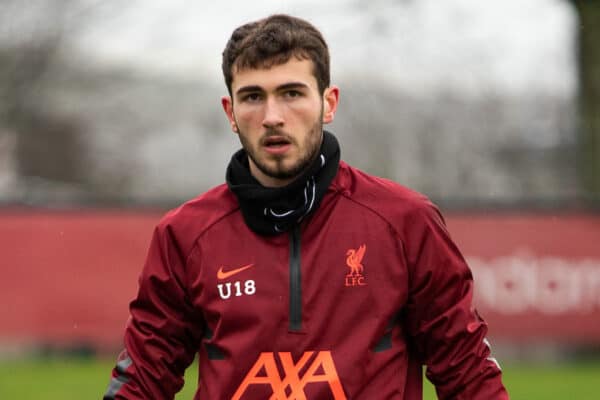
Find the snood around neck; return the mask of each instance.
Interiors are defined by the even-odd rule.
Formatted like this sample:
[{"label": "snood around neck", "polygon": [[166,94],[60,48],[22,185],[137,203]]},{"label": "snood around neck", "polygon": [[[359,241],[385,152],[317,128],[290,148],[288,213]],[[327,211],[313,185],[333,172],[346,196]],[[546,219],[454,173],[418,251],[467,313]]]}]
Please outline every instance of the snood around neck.
[{"label": "snood around neck", "polygon": [[227,168],[226,179],[229,188],[237,197],[245,221],[249,228],[261,235],[275,235],[288,231],[312,212],[317,209],[326,192],[329,185],[337,173],[340,159],[340,149],[338,141],[333,134],[323,131],[323,140],[318,155],[308,168],[292,182],[283,187],[272,188],[261,185],[250,173],[247,154],[243,148],[233,155]]}]

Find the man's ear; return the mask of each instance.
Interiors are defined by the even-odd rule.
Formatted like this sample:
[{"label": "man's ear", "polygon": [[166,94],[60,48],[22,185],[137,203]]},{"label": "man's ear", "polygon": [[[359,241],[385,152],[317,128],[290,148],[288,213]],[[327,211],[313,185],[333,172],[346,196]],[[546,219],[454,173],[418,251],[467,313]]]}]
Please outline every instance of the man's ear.
[{"label": "man's ear", "polygon": [[339,88],[333,85],[325,89],[323,96],[323,123],[326,124],[331,123],[334,119],[335,114],[339,101]]},{"label": "man's ear", "polygon": [[232,100],[230,96],[223,96],[221,100],[222,106],[231,126],[231,128],[234,133],[238,133],[237,123],[236,123],[234,114],[233,109],[233,104]]}]

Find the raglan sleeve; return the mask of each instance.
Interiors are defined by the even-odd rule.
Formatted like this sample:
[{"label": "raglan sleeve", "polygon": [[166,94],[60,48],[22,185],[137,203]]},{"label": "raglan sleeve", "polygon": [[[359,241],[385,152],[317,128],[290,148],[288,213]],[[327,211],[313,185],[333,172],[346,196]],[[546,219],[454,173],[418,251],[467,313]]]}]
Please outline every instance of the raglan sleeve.
[{"label": "raglan sleeve", "polygon": [[168,224],[161,224],[155,229],[146,260],[139,281],[139,289],[136,297],[130,304],[130,316],[126,326],[124,338],[125,348],[118,357],[104,400],[121,399],[173,399],[175,394],[183,387],[183,377],[185,370],[192,362],[202,333],[202,321],[200,316],[196,314],[186,293],[185,262],[185,255],[175,239],[172,229]]},{"label": "raglan sleeve", "polygon": [[404,234],[409,268],[409,298],[406,312],[408,332],[426,369],[426,377],[434,384],[439,399],[468,400],[503,400],[509,398],[501,379],[501,368],[493,357],[486,337],[487,325],[479,315],[472,304],[474,284],[470,269],[448,232],[443,218],[436,206],[427,201],[413,214]]}]

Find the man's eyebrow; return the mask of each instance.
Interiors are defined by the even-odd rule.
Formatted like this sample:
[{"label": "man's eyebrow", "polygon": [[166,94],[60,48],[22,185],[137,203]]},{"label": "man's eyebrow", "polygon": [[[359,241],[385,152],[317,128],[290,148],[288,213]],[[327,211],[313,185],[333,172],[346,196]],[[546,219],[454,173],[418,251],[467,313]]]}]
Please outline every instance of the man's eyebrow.
[{"label": "man's eyebrow", "polygon": [[[302,82],[290,82],[281,85],[276,88],[277,92],[278,91],[293,89],[308,88],[309,86]],[[236,94],[239,95],[246,93],[253,92],[251,93],[258,92],[262,92],[265,90],[261,86],[255,85],[247,85],[249,86],[244,86],[240,88],[236,91]]]},{"label": "man's eyebrow", "polygon": [[290,89],[292,89],[306,88],[310,87],[306,84],[302,82],[289,82],[291,83],[286,83],[279,86],[277,88],[278,91]]},{"label": "man's eyebrow", "polygon": [[260,92],[264,90],[259,86],[257,85],[248,85],[250,86],[246,86],[239,88],[236,92],[237,96],[238,95],[249,92]]}]

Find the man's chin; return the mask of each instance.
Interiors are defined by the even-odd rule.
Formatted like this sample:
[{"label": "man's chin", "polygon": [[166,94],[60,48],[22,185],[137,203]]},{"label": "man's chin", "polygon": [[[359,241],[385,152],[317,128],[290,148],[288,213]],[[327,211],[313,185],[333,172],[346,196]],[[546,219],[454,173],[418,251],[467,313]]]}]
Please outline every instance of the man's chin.
[{"label": "man's chin", "polygon": [[280,170],[282,169],[278,170],[263,171],[266,175],[274,179],[283,180],[290,180],[298,176],[301,173],[296,173],[295,171],[291,170]]},{"label": "man's chin", "polygon": [[302,173],[307,166],[302,167],[297,165],[293,166],[278,165],[274,167],[269,167],[264,165],[260,168],[263,173],[271,178],[279,180],[290,180],[295,178]]}]

